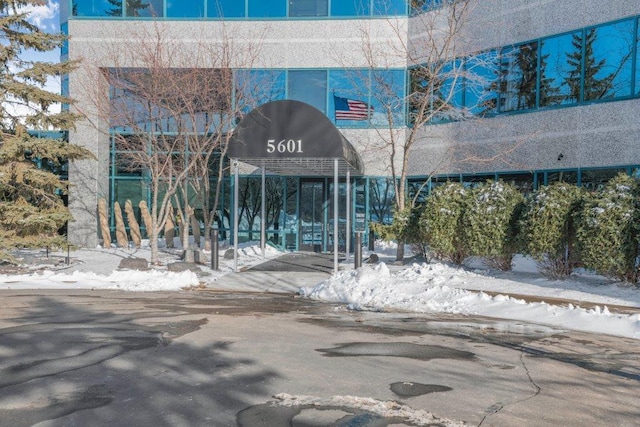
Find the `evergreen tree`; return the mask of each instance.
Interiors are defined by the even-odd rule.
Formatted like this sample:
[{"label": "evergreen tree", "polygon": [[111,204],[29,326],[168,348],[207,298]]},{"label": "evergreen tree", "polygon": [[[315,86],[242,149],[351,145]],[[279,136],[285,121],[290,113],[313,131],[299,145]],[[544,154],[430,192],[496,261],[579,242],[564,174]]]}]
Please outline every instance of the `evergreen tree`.
[{"label": "evergreen tree", "polygon": [[123,0],[107,0],[107,1],[112,7],[112,8],[106,11],[106,12],[108,16],[121,17],[123,9],[122,4]]},{"label": "evergreen tree", "polygon": [[518,82],[516,82],[517,96],[517,104],[516,109],[518,110],[535,108],[536,104],[537,66],[538,52],[537,43],[531,43],[520,46],[516,52],[516,62],[520,77]]},{"label": "evergreen tree", "polygon": [[145,10],[145,9],[149,8],[150,4],[143,1],[145,0],[123,0],[126,1],[126,8],[127,16],[132,17],[137,17],[141,16],[141,11]]},{"label": "evergreen tree", "polygon": [[[584,66],[584,79],[583,83],[584,91],[584,101],[600,99],[609,96],[614,74],[610,74],[603,77],[597,77],[601,70],[606,64],[606,59],[596,60],[594,52],[594,44],[597,38],[597,30],[592,28],[584,33],[580,32],[573,34],[572,41],[573,51],[567,55],[567,62],[570,68],[565,84],[569,86],[570,90],[569,99],[578,102],[580,101],[581,75]],[[584,55],[583,52],[583,43],[584,45]]]},{"label": "evergreen tree", "polygon": [[[61,246],[65,241],[57,232],[71,218],[61,196],[66,193],[68,184],[52,171],[66,161],[91,157],[88,151],[60,140],[32,137],[26,130],[70,129],[77,117],[66,109],[56,112],[49,111],[54,104],[70,103],[66,97],[46,91],[44,87],[48,78],[69,73],[74,67],[73,62],[51,63],[21,59],[25,52],[47,52],[59,47],[64,39],[63,35],[46,33],[28,21],[28,13],[24,12],[24,7],[43,5],[43,0],[0,1],[0,33],[4,41],[0,46],[1,69],[0,76],[0,258],[9,260],[8,249],[19,247]],[[36,160],[50,167],[38,168]]]}]

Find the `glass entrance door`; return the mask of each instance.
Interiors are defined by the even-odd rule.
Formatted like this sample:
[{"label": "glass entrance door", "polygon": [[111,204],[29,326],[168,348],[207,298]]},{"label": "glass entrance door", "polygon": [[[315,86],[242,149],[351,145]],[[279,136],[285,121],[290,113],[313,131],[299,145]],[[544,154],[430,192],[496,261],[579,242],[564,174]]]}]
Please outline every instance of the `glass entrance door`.
[{"label": "glass entrance door", "polygon": [[325,249],[326,236],[325,229],[325,213],[326,209],[325,180],[306,180],[300,179],[299,206],[299,250],[304,251],[323,252]]}]

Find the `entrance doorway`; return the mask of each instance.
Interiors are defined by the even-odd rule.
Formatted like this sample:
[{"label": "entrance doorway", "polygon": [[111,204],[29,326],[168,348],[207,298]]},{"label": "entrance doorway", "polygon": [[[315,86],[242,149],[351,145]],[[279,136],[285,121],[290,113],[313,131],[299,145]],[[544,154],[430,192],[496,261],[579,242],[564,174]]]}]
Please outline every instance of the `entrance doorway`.
[{"label": "entrance doorway", "polygon": [[298,209],[299,215],[299,250],[304,251],[309,251],[318,253],[326,251],[326,232],[325,227],[326,209],[327,205],[326,200],[325,179],[301,179],[299,190],[299,205]]}]

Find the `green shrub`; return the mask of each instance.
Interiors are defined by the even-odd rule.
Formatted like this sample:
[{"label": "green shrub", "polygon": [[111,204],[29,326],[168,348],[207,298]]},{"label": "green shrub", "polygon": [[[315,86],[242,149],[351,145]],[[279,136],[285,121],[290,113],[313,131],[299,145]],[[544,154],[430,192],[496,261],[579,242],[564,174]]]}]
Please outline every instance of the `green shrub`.
[{"label": "green shrub", "polygon": [[471,255],[485,257],[487,264],[502,270],[510,270],[513,258],[518,249],[517,239],[518,221],[523,205],[524,198],[515,186],[498,181],[489,181],[473,189],[464,218],[464,238],[468,245]]},{"label": "green shrub", "polygon": [[435,188],[432,192],[421,215],[419,223],[422,235],[426,238],[426,242],[437,258],[453,262],[458,265],[462,264],[468,255],[468,250],[463,237],[463,224],[462,220],[468,201],[468,192],[461,183],[450,183]]},{"label": "green shrub", "polygon": [[577,263],[577,255],[575,250],[575,235],[574,212],[579,211],[584,193],[582,189],[574,185],[565,183],[555,183],[549,186],[542,187],[528,198],[523,216],[520,236],[523,241],[522,249],[524,253],[531,256],[538,261],[543,274],[555,278],[563,278],[570,275]]},{"label": "green shrub", "polygon": [[624,174],[620,174],[609,182],[601,192],[596,193],[586,196],[584,206],[580,213],[576,235],[581,255],[581,259],[585,267],[594,270],[600,274],[626,281],[633,282],[637,281],[636,260],[638,254],[637,197],[638,184],[636,180]]},{"label": "green shrub", "polygon": [[422,209],[420,206],[414,207],[407,206],[403,209],[394,211],[393,220],[391,224],[370,223],[370,226],[376,234],[384,240],[403,242],[409,244],[419,244],[424,242],[425,240],[421,233],[419,226],[419,220]]}]

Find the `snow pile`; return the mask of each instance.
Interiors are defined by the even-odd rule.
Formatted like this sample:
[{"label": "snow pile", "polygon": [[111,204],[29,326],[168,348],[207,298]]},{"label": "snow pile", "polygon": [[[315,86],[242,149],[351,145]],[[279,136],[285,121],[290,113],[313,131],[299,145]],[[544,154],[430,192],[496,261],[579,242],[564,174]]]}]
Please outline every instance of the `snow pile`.
[{"label": "snow pile", "polygon": [[[529,303],[523,300],[503,295],[490,296],[483,292],[474,292],[462,289],[474,283],[488,281],[486,276],[440,264],[415,264],[410,268],[391,273],[383,262],[374,267],[367,266],[354,270],[342,272],[312,288],[301,288],[301,294],[312,299],[345,303],[352,309],[371,310],[398,310],[422,313],[447,313],[488,316],[546,324],[558,327],[600,333],[604,333],[640,339],[640,315],[612,314],[606,306],[587,309],[572,305],[564,307],[541,302]],[[490,279],[498,283],[502,279]]]},{"label": "snow pile", "polygon": [[7,289],[94,289],[117,290],[145,292],[146,291],[171,291],[199,285],[199,280],[195,273],[189,271],[177,273],[173,272],[156,270],[142,271],[115,271],[108,275],[101,275],[89,272],[74,271],[69,273],[56,273],[46,270],[41,273],[21,276],[0,275],[0,287]]},{"label": "snow pile", "polygon": [[418,426],[424,426],[439,425],[449,427],[464,426],[463,422],[437,417],[429,412],[422,410],[416,410],[410,407],[394,401],[381,401],[376,399],[353,396],[336,396],[325,398],[301,395],[297,396],[282,393],[274,396],[278,401],[274,402],[280,406],[289,407],[296,407],[301,406],[321,408],[345,408],[357,410],[363,410],[381,417],[391,419],[400,419]]}]

